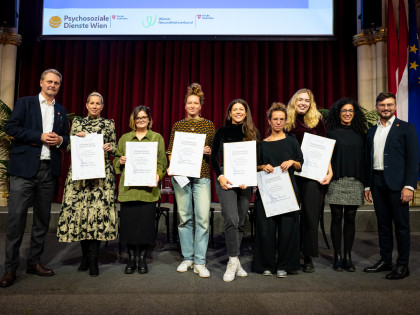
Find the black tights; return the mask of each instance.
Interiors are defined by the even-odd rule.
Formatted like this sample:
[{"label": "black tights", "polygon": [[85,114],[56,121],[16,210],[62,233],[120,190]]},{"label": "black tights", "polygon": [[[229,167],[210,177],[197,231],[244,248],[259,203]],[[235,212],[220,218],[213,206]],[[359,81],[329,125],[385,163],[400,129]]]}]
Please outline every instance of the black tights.
[{"label": "black tights", "polygon": [[[355,219],[356,213],[358,206],[342,205],[330,204],[331,212],[331,227],[330,231],[334,250],[337,251],[341,251],[341,239],[343,233],[344,239],[344,252],[351,252],[354,240],[355,234]],[[342,233],[343,208],[344,210],[344,227]]]}]

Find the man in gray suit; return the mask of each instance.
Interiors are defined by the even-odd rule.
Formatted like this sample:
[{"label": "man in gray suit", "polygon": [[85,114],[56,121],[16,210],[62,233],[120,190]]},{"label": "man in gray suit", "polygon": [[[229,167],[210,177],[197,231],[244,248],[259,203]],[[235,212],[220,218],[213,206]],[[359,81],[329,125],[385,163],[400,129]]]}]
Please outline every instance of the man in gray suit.
[{"label": "man in gray suit", "polygon": [[27,214],[31,201],[33,202],[33,221],[30,245],[26,273],[41,276],[54,276],[53,270],[45,268],[41,263],[40,259],[49,225],[52,199],[56,184],[56,179],[60,175],[61,161],[60,148],[65,148],[69,142],[69,135],[66,111],[61,105],[55,102],[55,98],[60,88],[62,80],[61,74],[56,69],[48,69],[42,73],[40,82],[41,92],[37,95],[18,99],[6,127],[6,133],[13,139],[8,172],[10,176],[10,189],[6,241],[5,273],[0,281],[0,287],[7,287],[13,284],[15,280],[20,256],[19,250],[26,225]]}]

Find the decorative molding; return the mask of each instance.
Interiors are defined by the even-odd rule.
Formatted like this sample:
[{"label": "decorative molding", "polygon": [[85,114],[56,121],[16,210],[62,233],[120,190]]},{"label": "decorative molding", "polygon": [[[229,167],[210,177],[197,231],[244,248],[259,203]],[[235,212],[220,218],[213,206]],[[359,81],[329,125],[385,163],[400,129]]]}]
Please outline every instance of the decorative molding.
[{"label": "decorative molding", "polygon": [[18,34],[14,33],[10,33],[6,32],[0,30],[0,44],[5,45],[9,45],[20,46],[22,43],[22,36]]},{"label": "decorative molding", "polygon": [[358,35],[353,36],[353,45],[357,47],[363,45],[370,45],[375,44],[382,41],[386,42],[387,36],[387,29],[385,28],[381,28],[377,29],[371,29],[361,34],[356,34]]}]

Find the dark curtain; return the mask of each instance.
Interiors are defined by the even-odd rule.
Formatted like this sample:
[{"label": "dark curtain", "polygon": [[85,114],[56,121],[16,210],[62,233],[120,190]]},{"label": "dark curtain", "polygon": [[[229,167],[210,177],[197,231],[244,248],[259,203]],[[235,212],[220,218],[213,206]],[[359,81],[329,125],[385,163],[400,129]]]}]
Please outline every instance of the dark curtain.
[{"label": "dark curtain", "polygon": [[[357,82],[356,49],[352,44],[352,36],[356,34],[356,1],[336,1],[337,39],[328,41],[193,41],[77,40],[42,41],[38,39],[41,32],[42,0],[21,0],[19,32],[23,37],[23,43],[19,50],[18,97],[39,94],[39,77],[42,71],[48,68],[55,68],[63,74],[63,83],[57,99],[70,112],[80,115],[86,115],[85,103],[87,95],[94,90],[104,95],[105,106],[101,116],[115,120],[117,137],[128,131],[129,114],[136,105],[144,104],[151,108],[154,123],[153,130],[162,134],[167,144],[173,123],[185,117],[184,98],[187,87],[191,82],[200,82],[205,94],[205,103],[202,110],[202,116],[213,121],[216,127],[221,127],[228,103],[235,98],[243,98],[250,104],[254,121],[264,137],[266,128],[266,110],[273,101],[280,101],[286,104],[295,91],[304,87],[311,89],[320,108],[329,108],[336,99],[346,96],[357,98]],[[61,201],[63,186],[70,158],[65,153],[62,175],[59,182],[57,201]],[[212,200],[217,199],[213,188]]]}]

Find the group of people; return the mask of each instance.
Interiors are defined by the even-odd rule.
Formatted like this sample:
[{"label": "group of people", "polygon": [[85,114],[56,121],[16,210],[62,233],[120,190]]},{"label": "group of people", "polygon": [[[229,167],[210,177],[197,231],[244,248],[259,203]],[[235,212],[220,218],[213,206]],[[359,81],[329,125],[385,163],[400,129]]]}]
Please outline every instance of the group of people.
[{"label": "group of people", "polygon": [[[152,114],[147,106],[137,106],[130,115],[129,124],[131,131],[121,136],[117,144],[114,121],[100,116],[105,104],[103,98],[97,91],[90,94],[86,101],[87,117],[74,119],[69,133],[65,109],[54,101],[63,79],[57,70],[49,69],[42,73],[40,82],[41,92],[37,96],[21,98],[17,101],[5,131],[13,140],[9,168],[10,192],[6,242],[5,272],[0,281],[1,288],[14,284],[19,263],[19,250],[25,227],[28,208],[32,204],[34,220],[26,272],[40,276],[54,276],[54,271],[43,266],[40,259],[49,225],[51,205],[56,179],[60,175],[61,148],[70,149],[69,135],[83,137],[91,133],[103,134],[106,178],[73,181],[71,166],[67,177],[56,235],[60,242],[80,241],[82,257],[78,271],[89,271],[90,276],[99,276],[98,257],[100,242],[118,239],[127,247],[128,261],[124,272],[128,274],[149,272],[146,260],[148,247],[156,241],[155,218],[155,206],[160,196],[160,182],[165,174],[172,175],[167,165],[171,158],[176,131],[206,135],[199,178],[189,178],[188,184],[182,186],[172,177],[179,216],[178,232],[183,260],[177,268],[177,272],[187,272],[190,268],[202,278],[211,277],[206,265],[211,195],[210,164],[217,178],[215,185],[224,221],[224,230],[228,259],[223,281],[230,282],[237,277],[247,277],[247,272],[242,268],[239,258],[246,217],[254,189],[243,184],[235,188],[223,172],[223,151],[225,142],[257,141],[257,170],[272,173],[276,166],[289,173],[295,194],[300,204],[300,210],[267,218],[258,189],[256,195],[256,230],[252,271],[268,276],[275,274],[280,279],[301,269],[305,272],[315,272],[313,258],[318,256],[318,225],[324,198],[331,208],[331,234],[334,250],[333,268],[337,271],[356,271],[351,256],[355,232],[356,209],[366,201],[374,201],[377,218],[381,260],[373,266],[365,268],[366,272],[390,271],[386,279],[401,279],[409,275],[408,267],[410,246],[409,213],[408,203],[413,197],[413,191],[417,184],[419,157],[417,136],[414,126],[395,117],[396,99],[392,93],[380,93],[375,103],[379,116],[378,123],[368,131],[362,109],[356,101],[348,98],[340,99],[333,105],[324,121],[316,105],[313,93],[307,89],[297,91],[286,106],[281,103],[273,103],[266,114],[269,127],[267,136],[263,139],[253,122],[250,107],[244,99],[234,99],[228,106],[223,127],[216,130],[212,122],[200,116],[205,94],[197,82],[190,85],[185,96],[186,118],[173,124],[167,150],[162,136],[152,130]],[[158,142],[156,184],[149,187],[124,186],[127,142]],[[305,132],[336,140],[332,159],[324,178],[318,181],[295,175],[305,162],[300,148]],[[396,265],[392,264],[393,236],[391,227],[395,225],[398,250]],[[121,207],[119,218],[116,209],[116,186],[114,173],[121,174],[118,197]]]}]

